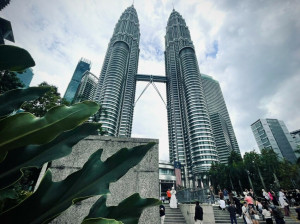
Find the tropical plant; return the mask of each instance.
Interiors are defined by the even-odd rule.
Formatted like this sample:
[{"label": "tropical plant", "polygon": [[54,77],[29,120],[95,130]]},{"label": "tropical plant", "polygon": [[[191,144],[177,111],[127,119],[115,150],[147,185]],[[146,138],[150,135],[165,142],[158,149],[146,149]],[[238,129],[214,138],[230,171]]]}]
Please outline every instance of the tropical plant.
[{"label": "tropical plant", "polygon": [[[29,167],[40,167],[45,163],[68,155],[76,143],[87,136],[95,133],[101,125],[97,123],[87,123],[88,118],[99,110],[99,105],[90,101],[85,101],[68,107],[64,105],[51,108],[41,117],[35,117],[32,113],[24,112],[15,114],[11,112],[18,110],[25,101],[34,100],[42,96],[52,88],[43,86],[24,89],[12,90],[0,95],[0,182],[1,196],[5,199],[14,197],[14,191],[3,192],[13,185],[17,183],[24,174],[24,170]],[[97,203],[102,203],[109,190],[109,183],[118,180],[131,168],[139,163],[145,155],[152,147],[154,143],[147,144],[129,149],[123,148],[103,162],[100,159],[103,150],[100,149],[93,154],[80,170],[69,175],[65,180],[53,183],[51,170],[47,171],[36,192],[31,195],[26,193],[16,206],[1,212],[0,217],[0,223],[47,223],[52,220],[73,204],[97,195],[103,195]],[[127,208],[129,202],[136,211],[134,215],[130,208],[124,213],[116,215],[114,206],[107,208],[102,205],[101,209],[96,211],[92,207],[90,215],[83,221],[102,224],[115,223],[123,223],[130,224],[137,223],[142,210],[146,207],[160,204],[158,199],[141,199],[138,195],[133,195],[119,204],[119,208]],[[34,61],[26,50],[19,48],[5,45],[0,47],[0,54],[5,51],[8,57],[0,57],[0,70],[22,70],[34,65]],[[15,60],[20,58],[23,60]]]}]

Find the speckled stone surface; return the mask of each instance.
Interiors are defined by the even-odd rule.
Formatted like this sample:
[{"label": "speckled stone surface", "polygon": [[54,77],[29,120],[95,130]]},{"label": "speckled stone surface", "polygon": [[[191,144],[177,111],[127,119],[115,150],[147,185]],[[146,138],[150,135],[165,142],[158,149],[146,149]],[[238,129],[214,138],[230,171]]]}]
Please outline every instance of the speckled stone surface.
[{"label": "speckled stone surface", "polygon": [[[110,189],[111,195],[108,195],[107,206],[117,205],[124,199],[137,192],[144,198],[159,198],[159,180],[158,165],[159,161],[158,156],[158,140],[154,139],[124,138],[118,138],[98,136],[89,136],[74,146],[72,152],[69,156],[53,161],[50,168],[53,174],[53,181],[59,181],[65,179],[70,174],[80,169],[92,153],[101,148],[104,150],[101,157],[102,162],[122,148],[129,148],[150,142],[156,142],[157,144],[150,150],[139,164],[131,169],[120,179],[116,182],[110,184]],[[72,206],[51,222],[57,224],[79,224],[88,213],[90,208],[99,197],[99,196],[90,198]],[[144,210],[139,221],[140,224],[153,224],[160,223],[158,208],[152,207]]]}]

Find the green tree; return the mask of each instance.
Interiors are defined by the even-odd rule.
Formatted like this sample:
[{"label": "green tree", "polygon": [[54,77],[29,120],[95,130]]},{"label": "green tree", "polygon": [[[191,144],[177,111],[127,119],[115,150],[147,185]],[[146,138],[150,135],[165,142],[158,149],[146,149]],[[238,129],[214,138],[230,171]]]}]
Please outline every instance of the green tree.
[{"label": "green tree", "polygon": [[295,164],[293,164],[286,160],[284,160],[279,163],[279,176],[278,178],[280,182],[281,188],[288,189],[296,188],[300,184],[299,181],[299,167]]},{"label": "green tree", "polygon": [[0,72],[0,94],[2,94],[5,92],[13,89],[22,88],[24,87],[24,85],[20,80],[15,73],[7,71],[8,70],[3,70],[1,71]]},{"label": "green tree", "polygon": [[47,111],[53,107],[61,105],[70,105],[67,101],[61,98],[60,94],[57,90],[57,87],[53,85],[49,85],[47,82],[43,82],[37,86],[42,87],[47,86],[51,87],[51,90],[49,91],[44,95],[35,100],[26,102],[22,105],[22,109],[33,114],[38,117],[41,117],[45,115]]},{"label": "green tree", "polygon": [[234,151],[233,150],[228,158],[228,169],[233,187],[236,191],[242,193],[243,191],[243,185],[244,187],[248,186],[247,173],[246,173],[244,164],[241,155]]}]

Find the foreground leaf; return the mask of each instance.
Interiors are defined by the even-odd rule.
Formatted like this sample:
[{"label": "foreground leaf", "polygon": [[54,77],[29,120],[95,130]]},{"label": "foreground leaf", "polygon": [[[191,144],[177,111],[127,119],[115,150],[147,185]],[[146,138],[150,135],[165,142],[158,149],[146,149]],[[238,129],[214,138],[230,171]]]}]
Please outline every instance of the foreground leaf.
[{"label": "foreground leaf", "polygon": [[18,71],[22,71],[27,68],[35,66],[35,63],[33,59],[29,53],[24,49],[16,46],[8,45],[0,45],[0,70]]},{"label": "foreground leaf", "polygon": [[62,133],[62,134],[48,144],[38,146],[36,145],[31,145],[13,150],[9,152],[6,158],[0,165],[0,189],[7,187],[20,179],[22,175],[21,169],[28,167],[41,167],[45,163],[65,156],[71,153],[72,147],[84,138],[88,136],[96,133],[98,128],[99,128],[100,124],[96,123],[86,123],[70,131]]},{"label": "foreground leaf", "polygon": [[25,223],[38,224],[50,221],[56,217],[74,203],[88,198],[97,195],[107,194],[109,191],[109,183],[117,181],[120,178],[131,168],[138,164],[155,143],[148,143],[147,145],[139,146],[129,149],[122,149],[103,162],[100,159],[103,150],[101,149],[92,154],[89,159],[84,165],[82,169],[68,176],[65,180],[58,182],[53,182],[51,173],[48,169],[37,191],[31,196],[16,207],[0,215],[0,223]]},{"label": "foreground leaf", "polygon": [[98,218],[91,218],[93,219],[89,219],[82,222],[84,223],[81,224],[124,224],[123,222],[112,219]]},{"label": "foreground leaf", "polygon": [[5,92],[4,94],[0,95],[0,117],[9,114],[18,109],[19,109],[24,102],[34,100],[42,96],[52,88],[49,87],[28,87],[30,88],[22,89],[16,89],[9,91]]},{"label": "foreground leaf", "polygon": [[59,135],[61,133],[67,130],[70,130],[74,128],[85,121],[99,109],[99,105],[90,101],[86,101],[81,103],[76,104],[69,107],[65,106],[60,106],[50,109],[44,117],[38,118],[33,115],[29,113],[20,113],[13,116],[8,117],[4,119],[0,120],[0,153],[4,153],[17,148],[32,144],[44,144],[49,142]]},{"label": "foreground leaf", "polygon": [[151,206],[156,206],[161,204],[160,200],[152,198],[148,198],[144,199],[140,197],[140,196],[137,192],[124,200],[117,206],[106,207],[106,202],[107,196],[105,195],[100,198],[92,207],[88,215],[84,220],[82,224],[107,224],[106,219],[114,219],[122,223],[127,224],[138,224],[139,219],[144,209]]}]

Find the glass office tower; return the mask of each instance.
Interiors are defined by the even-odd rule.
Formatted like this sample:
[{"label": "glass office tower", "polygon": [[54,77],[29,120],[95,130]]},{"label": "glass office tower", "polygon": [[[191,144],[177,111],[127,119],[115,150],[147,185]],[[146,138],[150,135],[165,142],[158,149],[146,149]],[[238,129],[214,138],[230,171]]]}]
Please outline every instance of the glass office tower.
[{"label": "glass office tower", "polygon": [[115,27],[113,35],[110,41],[104,61],[99,80],[94,98],[95,101],[100,103],[107,113],[100,115],[100,122],[102,123],[102,127],[107,131],[109,136],[122,136],[129,137],[131,136],[133,113],[135,94],[136,81],[135,77],[137,73],[139,52],[139,46],[140,34],[138,17],[135,9],[133,5],[124,11]]},{"label": "glass office tower", "polygon": [[214,135],[219,156],[220,162],[224,164],[227,164],[229,156],[232,150],[240,154],[240,150],[237,141],[233,128],[229,115],[219,82],[215,80],[210,76],[203,74],[201,74],[202,81],[204,92],[205,97],[211,121]]},{"label": "glass office tower", "polygon": [[31,68],[26,69],[25,71],[21,73],[15,72],[15,73],[20,80],[24,85],[26,88],[29,87],[30,84],[33,78],[34,72],[33,74],[33,69]]},{"label": "glass office tower", "polygon": [[74,98],[84,73],[87,71],[90,71],[91,66],[91,62],[89,60],[82,58],[81,58],[77,65],[70,82],[65,93],[63,98],[69,102],[72,102]]},{"label": "glass office tower", "polygon": [[211,163],[219,161],[207,107],[202,86],[201,77],[193,44],[191,40],[190,33],[185,21],[177,11],[173,10],[168,20],[165,41],[166,48],[165,53],[165,61],[166,75],[168,80],[167,85],[168,126],[169,136],[170,162],[179,161],[185,168],[183,172],[186,187],[202,184],[200,182],[208,184],[207,177],[203,174],[210,169]]},{"label": "glass office tower", "polygon": [[283,121],[275,119],[259,119],[251,125],[251,128],[257,143],[260,150],[265,149],[273,149],[275,153],[280,157],[278,158],[284,158],[293,163],[295,163],[297,159],[295,153],[295,151],[297,148],[296,144],[293,138],[289,132]]},{"label": "glass office tower", "polygon": [[93,100],[94,93],[98,82],[98,78],[93,74],[89,71],[86,71],[83,76],[74,98],[73,101],[73,103],[82,102],[80,101],[89,100]]}]

